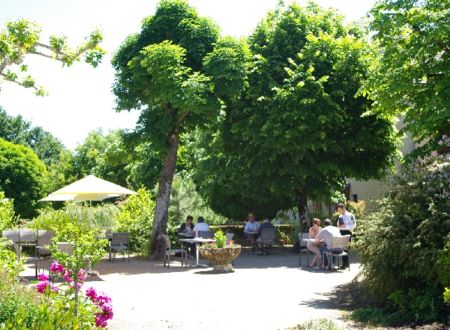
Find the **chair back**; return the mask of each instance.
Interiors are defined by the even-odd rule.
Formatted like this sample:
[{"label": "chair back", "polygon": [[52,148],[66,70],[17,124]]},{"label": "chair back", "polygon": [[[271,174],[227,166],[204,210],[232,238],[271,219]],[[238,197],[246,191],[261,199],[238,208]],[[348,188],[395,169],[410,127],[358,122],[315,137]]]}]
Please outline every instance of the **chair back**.
[{"label": "chair back", "polygon": [[112,233],[111,246],[128,246],[129,244],[129,233],[123,232],[115,232],[117,233]]},{"label": "chair back", "polygon": [[55,236],[54,232],[49,230],[38,230],[36,243],[37,245],[42,247],[46,245],[51,245],[52,238]]},{"label": "chair back", "polygon": [[298,233],[298,237],[300,244],[301,247],[305,247],[307,246],[307,242],[303,240],[306,239],[310,238],[309,235],[309,233]]},{"label": "chair back", "polygon": [[37,232],[34,230],[20,230],[20,242],[26,244],[35,244],[37,240]]},{"label": "chair back", "polygon": [[234,234],[235,233],[228,232],[225,234],[226,236],[227,241],[233,240]]},{"label": "chair back", "polygon": [[72,255],[73,251],[73,245],[67,242],[58,242],[56,243],[57,247],[57,250],[60,252],[67,253],[65,254]]},{"label": "chair back", "polygon": [[208,239],[212,238],[212,232],[210,231],[198,231],[198,237],[206,239]]},{"label": "chair back", "polygon": [[276,232],[275,228],[263,228],[261,231],[260,238],[260,242],[264,244],[265,243],[271,243],[275,242],[276,238]]},{"label": "chair back", "polygon": [[335,251],[336,250],[340,251],[347,250],[349,245],[350,235],[344,235],[346,236],[334,237],[333,236],[332,241],[331,250]]},{"label": "chair back", "polygon": [[18,230],[4,230],[2,233],[2,237],[6,238],[6,239],[10,240],[14,243],[19,243],[20,241],[20,235]]}]

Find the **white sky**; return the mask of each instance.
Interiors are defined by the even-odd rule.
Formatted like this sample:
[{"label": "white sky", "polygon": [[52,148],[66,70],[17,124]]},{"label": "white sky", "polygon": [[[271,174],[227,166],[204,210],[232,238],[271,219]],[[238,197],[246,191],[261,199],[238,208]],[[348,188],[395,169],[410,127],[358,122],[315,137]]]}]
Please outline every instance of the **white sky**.
[{"label": "white sky", "polygon": [[[45,97],[35,97],[33,91],[5,82],[1,84],[0,105],[11,115],[21,115],[35,126],[41,126],[61,140],[67,147],[72,148],[83,141],[90,131],[97,128],[107,129],[124,128],[133,128],[138,116],[137,112],[117,113],[113,110],[114,104],[114,96],[111,91],[114,73],[110,63],[111,55],[119,46],[128,34],[139,31],[142,18],[154,13],[157,1],[152,0],[0,0],[0,25],[2,29],[6,21],[25,18],[35,21],[42,27],[44,37],[50,34],[63,34],[67,36],[70,44],[77,45],[95,28],[101,28],[104,36],[103,46],[108,52],[101,65],[96,69],[81,63],[68,68],[62,68],[60,64],[43,58],[28,57],[25,63],[29,64],[31,73],[39,85],[43,85],[50,94]],[[239,37],[251,33],[258,23],[265,15],[267,11],[276,7],[278,0],[190,0],[191,5],[197,8],[200,15],[212,18],[221,28],[222,34]],[[345,16],[347,21],[360,19],[371,7],[376,0],[316,0],[322,7],[335,7]]]}]

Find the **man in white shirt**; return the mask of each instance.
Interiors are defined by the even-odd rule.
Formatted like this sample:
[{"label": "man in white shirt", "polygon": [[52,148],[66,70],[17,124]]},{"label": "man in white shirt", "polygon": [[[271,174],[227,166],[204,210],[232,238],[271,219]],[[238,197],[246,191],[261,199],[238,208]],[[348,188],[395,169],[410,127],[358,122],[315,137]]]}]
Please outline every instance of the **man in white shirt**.
[{"label": "man in white shirt", "polygon": [[248,238],[252,247],[252,252],[255,253],[257,248],[256,243],[259,236],[259,232],[258,232],[260,224],[255,220],[255,215],[252,213],[250,213],[247,218],[248,220],[245,225],[244,230],[244,236]]},{"label": "man in white shirt", "polygon": [[[346,210],[346,208],[345,204],[341,203],[337,206],[336,210],[340,215],[338,221],[338,226],[340,230],[341,235],[350,235],[350,241],[353,229],[356,228],[356,219],[354,215],[350,212]],[[347,268],[349,264],[348,256],[344,256],[343,259],[343,268]]]},{"label": "man in white shirt", "polygon": [[[332,226],[331,220],[325,218],[324,223],[325,227],[321,230],[320,231],[314,239],[318,242],[325,242],[325,245],[322,244],[320,247],[320,253],[322,257],[324,252],[329,252],[331,251],[332,239],[334,237],[339,237],[342,235],[337,227]],[[323,262],[323,266],[327,267],[328,265],[328,260],[324,258]]]},{"label": "man in white shirt", "polygon": [[209,228],[208,224],[205,223],[205,219],[201,216],[200,217],[199,215],[197,224],[194,226],[193,231],[195,232],[196,236],[198,236],[198,232],[210,232],[210,228]]}]

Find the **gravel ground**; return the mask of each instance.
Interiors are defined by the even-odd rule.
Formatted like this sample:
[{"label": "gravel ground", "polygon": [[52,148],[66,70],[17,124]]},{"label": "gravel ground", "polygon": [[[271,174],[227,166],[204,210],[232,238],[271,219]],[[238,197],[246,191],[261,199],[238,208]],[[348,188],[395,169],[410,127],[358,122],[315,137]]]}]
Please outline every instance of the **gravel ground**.
[{"label": "gravel ground", "polygon": [[359,272],[359,264],[351,263],[351,270],[329,272],[319,270],[303,269],[298,267],[298,255],[282,251],[268,256],[253,255],[247,252],[242,253],[235,262],[235,272],[227,274],[212,274],[211,268],[205,269],[182,267],[174,260],[170,269],[164,268],[161,263],[133,257],[129,263],[120,259],[115,262],[102,261],[97,267],[99,276],[86,284],[110,295],[113,299],[114,317],[109,328],[113,330],[133,329],[284,329],[310,319],[321,318],[331,319],[346,329],[351,327],[342,321],[342,314],[334,298],[334,289],[351,281]]}]

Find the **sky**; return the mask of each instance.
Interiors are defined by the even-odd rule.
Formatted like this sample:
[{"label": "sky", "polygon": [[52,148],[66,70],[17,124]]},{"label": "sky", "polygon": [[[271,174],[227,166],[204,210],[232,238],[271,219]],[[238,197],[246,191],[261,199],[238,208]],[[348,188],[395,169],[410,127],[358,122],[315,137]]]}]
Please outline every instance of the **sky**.
[{"label": "sky", "polygon": [[[14,84],[0,81],[0,105],[11,115],[20,115],[34,126],[41,126],[62,141],[68,148],[73,149],[84,140],[90,131],[100,128],[105,132],[119,128],[132,129],[135,125],[139,112],[135,111],[118,113],[114,111],[115,98],[111,90],[115,72],[110,64],[111,56],[128,34],[139,32],[141,19],[154,13],[158,1],[152,0],[0,0],[0,29],[8,21],[24,18],[37,22],[42,28],[42,41],[47,41],[50,34],[65,35],[71,45],[80,44],[91,31],[97,28],[102,30],[104,38],[102,45],[108,53],[101,64],[95,69],[86,64],[78,63],[70,67],[62,67],[60,63],[36,56],[30,56],[26,58],[31,74],[39,85],[43,85],[50,95],[43,97],[36,97],[31,89],[25,89]],[[211,17],[220,27],[223,34],[237,37],[249,35],[269,10],[276,8],[278,0],[190,0],[190,4],[196,8],[201,16]],[[315,0],[324,8],[335,7],[345,18],[348,22],[362,18],[374,4],[376,0]],[[299,0],[301,4],[306,2]]]}]

